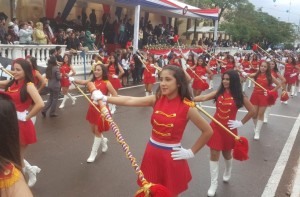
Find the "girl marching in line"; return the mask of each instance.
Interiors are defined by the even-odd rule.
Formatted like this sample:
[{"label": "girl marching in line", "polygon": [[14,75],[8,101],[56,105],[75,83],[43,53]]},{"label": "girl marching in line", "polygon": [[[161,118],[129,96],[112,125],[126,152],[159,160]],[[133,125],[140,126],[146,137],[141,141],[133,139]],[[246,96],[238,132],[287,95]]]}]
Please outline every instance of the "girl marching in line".
[{"label": "girl marching in line", "polygon": [[[108,60],[108,64],[105,64],[106,67],[107,65],[108,75],[108,79],[112,85],[115,90],[118,91],[122,86],[121,82],[120,81],[124,73],[124,71],[122,67],[118,62],[117,56],[111,55]],[[112,114],[114,114],[116,110],[116,105],[111,105],[113,104],[109,105],[110,110]]]},{"label": "girl marching in line", "polygon": [[[146,148],[141,166],[145,179],[154,184],[160,184],[168,188],[172,196],[176,196],[188,189],[188,182],[192,179],[188,164],[187,159],[193,158],[196,153],[202,148],[209,139],[212,134],[212,130],[208,123],[201,117],[196,108],[192,107],[191,96],[189,92],[188,83],[183,69],[176,66],[164,66],[160,74],[160,85],[155,95],[140,97],[121,96],[115,97],[109,97],[101,95],[94,97],[94,101],[102,100],[102,101],[124,106],[134,106],[153,107],[153,112],[151,119],[152,128],[151,131],[151,136]],[[181,146],[181,142],[185,128],[190,119],[201,133],[190,149],[186,149]]]},{"label": "girl marching in line", "polygon": [[150,55],[150,53],[147,57],[147,61],[143,63],[145,63],[145,68],[143,72],[144,80],[143,78],[144,82],[146,93],[145,91],[146,96],[153,95],[153,89],[152,91],[153,85],[156,81],[156,70],[154,66],[156,65],[158,67],[154,58],[154,55]]},{"label": "girl marching in line", "polygon": [[[265,111],[270,102],[268,98],[268,92],[264,91],[262,88],[255,84],[250,100],[250,102],[254,105],[256,113],[253,117],[253,121],[255,126],[254,133],[255,133],[254,138],[255,140],[259,140],[260,136],[261,129],[263,124],[264,116]],[[263,61],[259,66],[259,70],[255,73],[248,75],[248,76],[252,78],[266,90],[275,91],[280,87],[280,83],[272,76],[271,71],[270,65],[267,62]],[[275,83],[275,86],[272,86],[273,83]],[[245,72],[243,75],[247,75]]]},{"label": "girl marching in line", "polygon": [[[101,146],[102,152],[106,152],[108,150],[108,146],[107,145],[108,139],[103,136],[103,132],[109,131],[109,124],[94,107],[90,104],[89,107],[86,117],[86,120],[88,120],[90,124],[92,132],[94,136],[94,140],[92,148],[90,155],[87,160],[88,163],[94,162],[98,152],[98,150],[101,144]],[[90,81],[94,83],[96,88],[97,89],[101,91],[104,95],[108,95],[117,96],[117,93],[110,82],[109,83],[107,69],[104,65],[99,64],[95,66],[95,70],[94,70],[92,79],[90,80],[76,80],[75,81],[73,77],[70,77],[70,81],[74,81],[77,84],[83,85],[87,85]],[[100,109],[98,105],[96,105],[99,109]]]},{"label": "girl marching in line", "polygon": [[[204,86],[204,82],[205,84],[206,82],[207,77],[204,75],[208,74],[208,77],[211,77],[213,74],[209,67],[209,66],[206,65],[205,61],[205,57],[203,56],[199,56],[197,60],[197,62],[195,66],[190,69],[193,69],[195,73],[194,80],[192,85],[194,97],[199,96],[202,92],[206,90],[205,88],[209,88]],[[200,78],[202,79],[199,79]]]},{"label": "girl marching in line", "polygon": [[[274,60],[269,61],[268,63],[270,66],[271,70],[271,74],[275,79],[279,79],[281,83],[282,87],[281,85],[282,91],[285,91],[286,89],[286,81],[285,79],[280,73],[276,63]],[[262,122],[267,123],[268,121],[268,119],[270,112],[272,106],[276,104],[275,103],[276,99],[274,99],[274,102],[268,104],[270,105],[266,108],[264,115],[264,121]],[[275,87],[276,86],[273,82],[271,89]]]},{"label": "girl marching in line", "polygon": [[[23,169],[24,174],[28,174],[29,177],[28,184],[31,188],[36,182],[36,174],[42,170],[36,166],[31,166],[24,158],[24,154],[29,144],[33,144],[37,141],[35,128],[31,119],[34,116],[44,107],[44,103],[33,82],[34,82],[31,65],[24,59],[20,59],[14,60],[13,65],[13,71],[12,71],[14,78],[13,80],[0,81],[0,88],[5,88],[5,92],[10,95],[16,107],[19,127],[20,144],[21,154],[21,158]],[[29,111],[27,110],[32,109]]]},{"label": "girl marching in line", "polygon": [[[60,83],[61,83],[62,94],[64,95],[63,100],[60,106],[59,107],[60,109],[64,108],[66,100],[69,98],[72,100],[72,105],[75,105],[76,99],[76,98],[72,96],[70,95],[72,94],[68,93],[70,84],[69,78],[70,76],[74,76],[76,73],[72,66],[71,65],[71,57],[67,54],[66,53],[63,57],[63,63],[60,67],[60,71],[62,75]],[[71,75],[70,73],[71,71]]]},{"label": "girl marching in line", "polygon": [[[286,63],[276,60],[274,61],[276,61],[284,65],[285,65],[284,73],[284,77],[286,81],[287,87],[287,89],[289,96],[293,97],[296,93],[297,92],[296,87],[296,83],[298,79],[298,73],[300,69],[300,67],[297,65],[296,60],[293,56],[288,56],[287,62]],[[288,101],[283,102],[286,104],[288,104]]]},{"label": "girl marching in line", "polygon": [[215,56],[212,54],[211,58],[208,63],[208,67],[209,66],[212,73],[211,77],[208,79],[210,80],[209,83],[209,89],[213,89],[214,83],[213,83],[214,81],[213,80],[214,76],[218,73],[218,69],[219,65],[217,60]]},{"label": "girl marching in line", "polygon": [[[212,92],[206,95],[194,97],[194,102],[201,102],[210,100],[214,100],[216,104],[216,111],[214,117],[217,120],[232,131],[233,133],[237,135],[237,128],[241,127],[253,116],[255,112],[254,108],[247,97],[243,94],[239,75],[237,71],[233,70],[227,70],[222,76],[222,81],[220,86],[218,90]],[[235,144],[235,139],[216,123],[212,121],[210,124],[213,130],[213,135],[207,144],[210,148],[210,166],[211,184],[207,194],[209,196],[215,196],[218,184],[219,164],[220,153],[222,152],[225,162],[225,170],[223,176],[223,181],[227,182],[231,179],[232,161],[232,150]],[[236,115],[239,108],[244,107],[248,110],[247,114],[243,118],[241,121],[236,119]]]}]

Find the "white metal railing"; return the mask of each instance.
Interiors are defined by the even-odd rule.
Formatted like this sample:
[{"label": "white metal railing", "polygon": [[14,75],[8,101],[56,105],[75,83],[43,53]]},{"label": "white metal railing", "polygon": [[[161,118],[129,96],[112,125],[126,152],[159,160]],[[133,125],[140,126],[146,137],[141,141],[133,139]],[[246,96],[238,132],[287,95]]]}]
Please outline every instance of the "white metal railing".
[{"label": "white metal railing", "polygon": [[42,66],[46,66],[46,62],[49,56],[49,50],[54,48],[57,46],[61,46],[63,54],[65,52],[66,46],[67,45],[6,45],[0,44],[0,56],[3,57],[11,59],[24,58],[28,55],[30,55],[33,57],[37,58],[37,61],[38,65]]}]

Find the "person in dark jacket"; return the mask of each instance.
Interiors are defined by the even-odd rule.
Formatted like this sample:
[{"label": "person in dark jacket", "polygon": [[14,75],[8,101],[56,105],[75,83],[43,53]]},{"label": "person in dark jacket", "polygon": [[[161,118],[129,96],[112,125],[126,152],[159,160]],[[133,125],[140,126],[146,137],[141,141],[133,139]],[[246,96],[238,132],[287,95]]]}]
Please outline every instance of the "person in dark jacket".
[{"label": "person in dark jacket", "polygon": [[60,91],[60,84],[61,74],[58,66],[55,57],[51,56],[49,60],[48,59],[48,64],[46,70],[46,76],[48,80],[48,87],[50,94],[46,104],[41,113],[42,113],[43,117],[46,117],[46,114],[49,109],[50,109],[50,117],[54,117],[58,116],[56,113],[57,104]]}]

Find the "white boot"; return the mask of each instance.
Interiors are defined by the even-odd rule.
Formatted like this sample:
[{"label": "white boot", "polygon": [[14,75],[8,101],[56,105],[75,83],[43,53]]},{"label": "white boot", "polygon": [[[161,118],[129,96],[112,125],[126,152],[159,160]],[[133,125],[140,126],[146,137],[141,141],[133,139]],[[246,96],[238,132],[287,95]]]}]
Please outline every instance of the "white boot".
[{"label": "white boot", "polygon": [[101,146],[102,152],[107,152],[108,148],[107,144],[108,140],[107,138],[103,137],[102,136],[102,141]]},{"label": "white boot", "polygon": [[253,119],[255,118],[252,119],[254,124],[254,128],[255,128],[257,123],[257,119]]},{"label": "white boot", "polygon": [[243,82],[242,89],[243,92],[245,92],[246,84],[246,82]]},{"label": "white boot", "polygon": [[64,95],[63,100],[60,106],[59,107],[60,109],[64,108],[66,100],[68,99],[68,96],[66,95]]},{"label": "white boot", "polygon": [[210,197],[215,196],[216,190],[217,190],[218,182],[219,165],[219,162],[217,161],[211,161],[209,162],[210,166],[211,183],[211,184],[207,194]]},{"label": "white boot", "polygon": [[209,89],[212,89],[214,85],[213,80],[210,80],[209,85]]},{"label": "white boot", "polygon": [[24,158],[24,163],[25,167],[23,169],[24,174],[26,172],[28,175],[29,180],[28,181],[28,185],[29,187],[33,187],[35,184],[37,180],[36,178],[36,174],[39,173],[40,173],[41,169],[40,168],[36,166],[31,166]]},{"label": "white boot", "polygon": [[268,118],[270,113],[271,107],[267,107],[264,114],[264,121],[262,122],[267,123],[268,122]]},{"label": "white boot", "polygon": [[252,83],[250,79],[248,82],[248,88],[250,88]]},{"label": "white boot", "polygon": [[112,104],[111,105],[111,114],[114,114],[116,110],[116,105]]},{"label": "white boot", "polygon": [[87,160],[88,163],[94,162],[98,152],[99,146],[100,148],[101,140],[103,138],[100,138],[95,136],[94,138],[94,142],[92,148],[89,158]]},{"label": "white boot", "polygon": [[149,92],[146,91],[145,94],[145,96],[149,96]]},{"label": "white boot", "polygon": [[225,158],[224,162],[225,160],[225,170],[223,176],[223,180],[224,182],[228,182],[229,181],[231,177],[232,165],[232,159],[233,161],[232,157],[230,160],[226,160]]},{"label": "white boot", "polygon": [[33,116],[31,119],[32,122],[35,126],[36,120],[36,116]]},{"label": "white boot", "polygon": [[76,98],[70,95],[72,94],[69,93],[67,94],[68,96],[72,101],[72,105],[75,105],[76,101]]},{"label": "white boot", "polygon": [[255,132],[254,130],[255,133],[254,138],[255,140],[259,140],[260,136],[261,129],[263,124],[263,121],[259,120],[258,119],[257,124],[255,128]]}]

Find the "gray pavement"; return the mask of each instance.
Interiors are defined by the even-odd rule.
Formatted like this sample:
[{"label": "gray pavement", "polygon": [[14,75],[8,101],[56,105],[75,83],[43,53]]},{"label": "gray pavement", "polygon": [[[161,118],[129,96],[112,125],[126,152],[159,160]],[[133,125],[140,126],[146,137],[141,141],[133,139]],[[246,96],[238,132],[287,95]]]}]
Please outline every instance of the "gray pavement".
[{"label": "gray pavement", "polygon": [[[36,125],[38,140],[36,144],[29,146],[25,158],[33,165],[38,165],[42,170],[38,177],[38,181],[32,189],[35,196],[42,197],[129,197],[134,195],[138,188],[136,182],[137,176],[121,147],[116,141],[113,133],[109,132],[104,135],[109,139],[108,152],[104,153],[99,152],[96,161],[90,164],[86,163],[93,141],[89,125],[85,118],[88,106],[87,101],[75,91],[73,93],[78,95],[76,105],[72,106],[70,101],[66,103],[66,108],[58,111],[59,117],[53,118],[47,117],[43,119],[39,113]],[[300,96],[290,99],[288,105],[278,103],[272,109],[268,124],[263,125],[260,141],[253,140],[253,124],[251,120],[239,130],[239,134],[248,138],[250,148],[248,161],[233,161],[232,177],[229,183],[222,183],[222,177],[224,170],[224,161],[220,159],[219,185],[216,196],[229,197],[257,197],[262,195],[279,157],[300,112],[299,104]],[[129,145],[132,153],[140,164],[145,147],[149,139],[151,128],[150,122],[151,108],[118,107],[113,119],[118,125],[126,141]],[[189,189],[180,196],[186,197],[199,197],[206,196],[210,184],[209,163],[209,149],[205,147],[189,162],[193,178],[189,185]],[[289,196],[291,191],[299,157],[300,143],[300,138],[298,134],[292,151],[281,179],[275,196]],[[193,124],[189,122],[181,144],[186,148],[190,148],[199,133]],[[118,91],[121,95],[144,96],[144,88],[142,86]],[[213,102],[205,102],[204,107],[211,115],[215,111]],[[245,112],[241,111],[237,114],[240,120]],[[247,89],[246,93],[250,96],[252,89]]]}]

